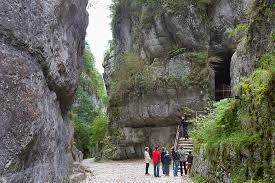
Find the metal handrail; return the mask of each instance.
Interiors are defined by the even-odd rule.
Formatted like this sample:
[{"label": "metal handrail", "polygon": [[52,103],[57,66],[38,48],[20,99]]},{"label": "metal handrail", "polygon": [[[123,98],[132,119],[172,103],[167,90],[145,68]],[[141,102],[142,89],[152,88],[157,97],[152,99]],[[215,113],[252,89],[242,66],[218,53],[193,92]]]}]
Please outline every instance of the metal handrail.
[{"label": "metal handrail", "polygon": [[174,144],[174,149],[177,150],[179,138],[180,132],[180,125],[178,125],[177,129],[176,136]]}]

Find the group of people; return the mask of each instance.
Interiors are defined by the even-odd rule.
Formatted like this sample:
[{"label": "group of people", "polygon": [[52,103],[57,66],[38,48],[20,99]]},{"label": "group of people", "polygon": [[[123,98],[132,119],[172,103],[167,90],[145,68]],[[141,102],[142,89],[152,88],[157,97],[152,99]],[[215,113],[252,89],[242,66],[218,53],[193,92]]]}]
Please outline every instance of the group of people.
[{"label": "group of people", "polygon": [[162,165],[162,171],[164,175],[169,176],[171,162],[173,161],[173,172],[174,176],[178,176],[179,167],[180,169],[181,176],[183,176],[183,169],[186,176],[191,171],[191,167],[193,162],[193,156],[191,152],[188,152],[184,151],[183,147],[181,146],[179,150],[177,151],[173,148],[171,149],[172,151],[170,156],[169,152],[163,147],[160,151],[160,147],[155,147],[155,149],[152,154],[152,159],[150,156],[148,147],[145,147],[145,151],[144,155],[146,166],[145,173],[146,175],[150,175],[148,171],[150,163],[152,162],[154,166],[154,176],[156,177],[160,177],[160,162]]},{"label": "group of people", "polygon": [[[152,154],[152,160],[149,153],[149,148],[145,146],[145,151],[144,155],[146,166],[145,175],[150,175],[148,171],[149,169],[150,162],[152,162],[154,166],[154,176],[156,177],[160,177],[159,172],[160,162],[162,165],[162,170],[164,175],[169,176],[171,162],[173,161],[173,172],[174,176],[178,176],[178,172],[180,168],[181,177],[182,175],[183,177],[183,169],[186,176],[189,172],[190,173],[193,161],[193,156],[191,152],[184,151],[183,146],[181,146],[178,151],[174,149],[174,146],[171,150],[171,156],[169,153],[164,147],[162,147],[161,151],[159,147],[155,147],[155,149]],[[181,134],[182,138],[188,139],[189,138],[188,133],[188,124],[184,116],[182,116],[180,122],[181,130]]]}]

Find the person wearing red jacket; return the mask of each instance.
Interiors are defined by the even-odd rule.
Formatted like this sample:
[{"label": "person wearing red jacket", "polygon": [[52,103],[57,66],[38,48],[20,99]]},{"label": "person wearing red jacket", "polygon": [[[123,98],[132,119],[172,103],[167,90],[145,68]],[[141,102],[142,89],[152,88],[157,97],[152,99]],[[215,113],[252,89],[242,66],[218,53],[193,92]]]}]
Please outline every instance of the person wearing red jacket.
[{"label": "person wearing red jacket", "polygon": [[156,177],[160,177],[159,174],[160,158],[161,160],[160,152],[158,147],[155,147],[155,150],[153,151],[152,158],[154,166],[154,176]]}]

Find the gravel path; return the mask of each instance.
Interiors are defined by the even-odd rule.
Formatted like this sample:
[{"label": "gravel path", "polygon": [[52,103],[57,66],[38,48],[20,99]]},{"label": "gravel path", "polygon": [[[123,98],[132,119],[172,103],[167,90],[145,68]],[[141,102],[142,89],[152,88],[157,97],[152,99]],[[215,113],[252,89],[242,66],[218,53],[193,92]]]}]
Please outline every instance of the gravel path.
[{"label": "gravel path", "polygon": [[[145,165],[142,160],[128,161],[115,161],[100,163],[93,162],[92,160],[83,160],[83,164],[93,171],[94,176],[86,179],[83,183],[171,183],[192,183],[191,179],[187,176],[182,176],[174,177],[172,173],[172,169],[170,169],[170,176],[168,177],[161,175],[160,179],[152,176],[144,176],[145,170]],[[149,173],[153,174],[153,167],[150,163]]]}]

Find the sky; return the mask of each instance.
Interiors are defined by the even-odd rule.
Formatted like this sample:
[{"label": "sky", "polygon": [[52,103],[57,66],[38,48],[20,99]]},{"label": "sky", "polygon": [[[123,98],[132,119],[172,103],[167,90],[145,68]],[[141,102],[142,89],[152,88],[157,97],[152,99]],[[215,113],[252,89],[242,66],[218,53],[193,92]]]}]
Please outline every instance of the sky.
[{"label": "sky", "polygon": [[88,0],[91,2],[91,6],[88,7],[89,19],[89,24],[87,29],[86,40],[90,46],[92,52],[95,58],[96,66],[97,70],[101,73],[105,72],[104,71],[102,65],[103,60],[105,51],[108,49],[108,41],[112,39],[111,24],[111,20],[109,7],[111,4],[112,0]]}]

